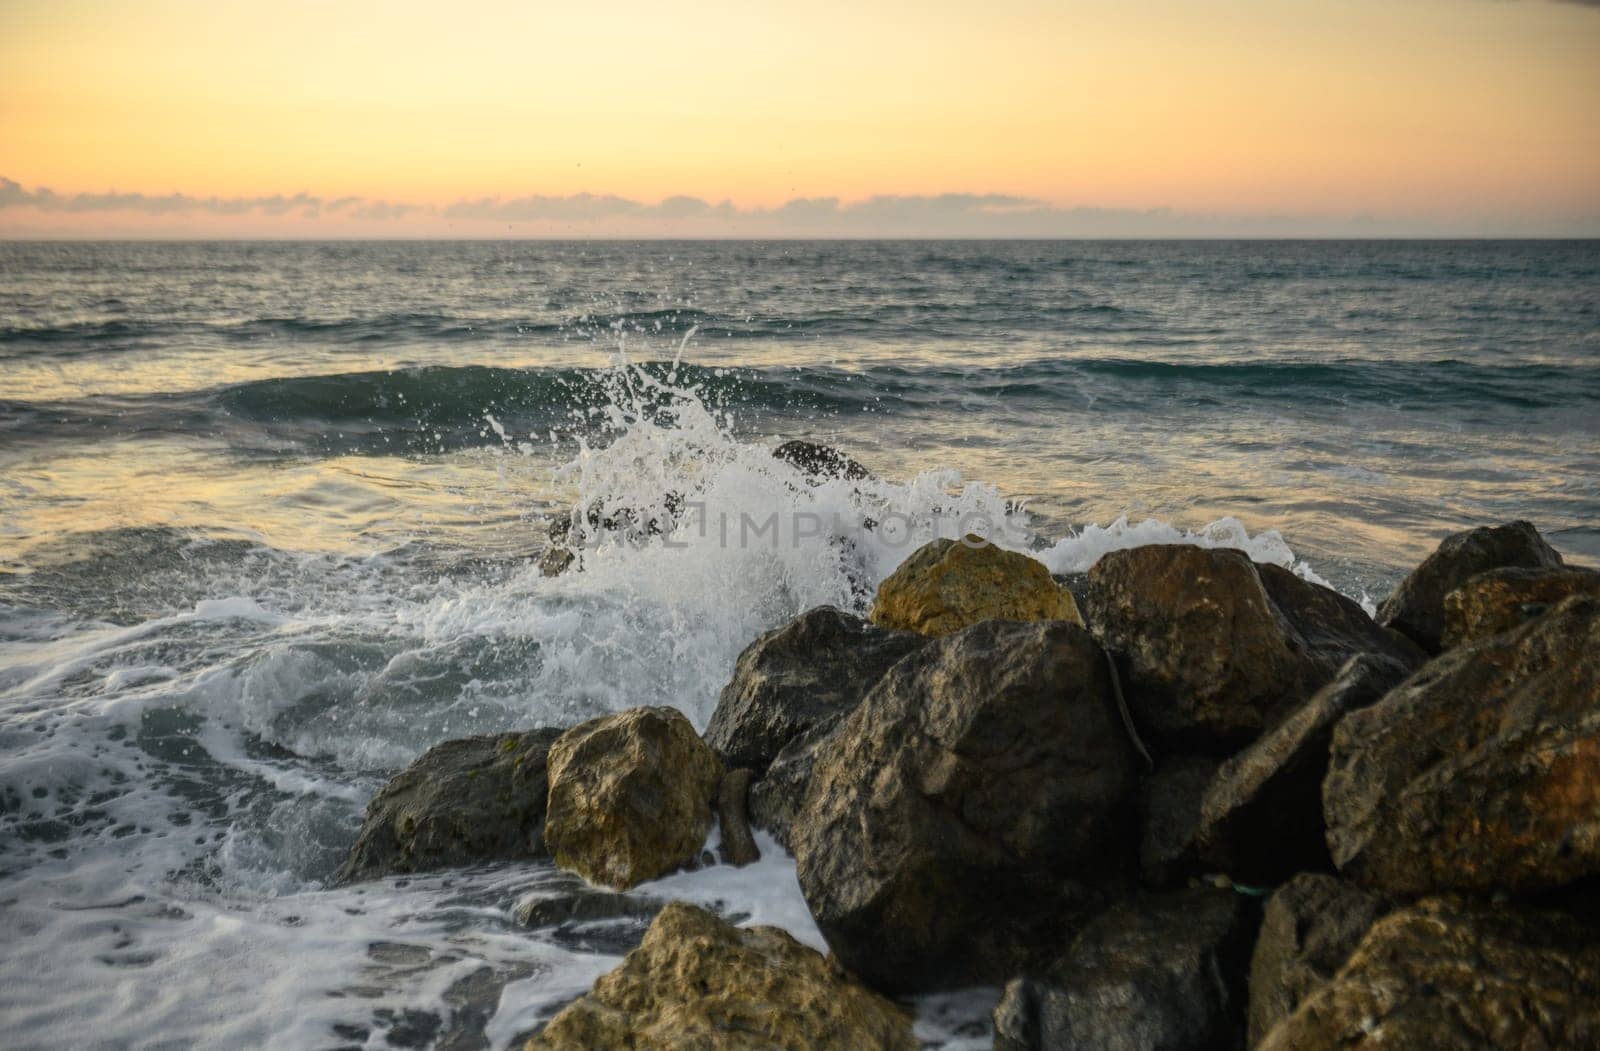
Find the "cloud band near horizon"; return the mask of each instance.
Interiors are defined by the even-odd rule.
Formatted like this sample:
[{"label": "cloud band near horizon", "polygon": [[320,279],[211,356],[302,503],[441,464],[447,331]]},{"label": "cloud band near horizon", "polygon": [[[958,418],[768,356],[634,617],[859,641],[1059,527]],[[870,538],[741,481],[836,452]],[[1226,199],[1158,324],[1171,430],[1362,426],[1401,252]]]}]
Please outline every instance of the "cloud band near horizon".
[{"label": "cloud band near horizon", "polygon": [[716,203],[694,196],[674,194],[653,204],[613,194],[541,195],[463,198],[446,205],[394,201],[361,196],[324,197],[306,192],[233,197],[110,191],[62,194],[45,187],[29,188],[0,175],[0,214],[21,210],[54,215],[102,214],[164,218],[202,217],[295,220],[301,225],[331,218],[366,225],[373,234],[406,233],[403,220],[424,221],[434,236],[441,224],[465,224],[482,232],[523,223],[587,235],[617,227],[659,235],[683,227],[722,236],[950,236],[1037,237],[1289,236],[1600,236],[1600,216],[1544,218],[1486,216],[1454,220],[1413,216],[1206,215],[1181,213],[1169,208],[1062,207],[1037,198],[1000,194],[874,195],[854,202],[835,197],[794,198],[778,206],[738,206],[726,199]]}]

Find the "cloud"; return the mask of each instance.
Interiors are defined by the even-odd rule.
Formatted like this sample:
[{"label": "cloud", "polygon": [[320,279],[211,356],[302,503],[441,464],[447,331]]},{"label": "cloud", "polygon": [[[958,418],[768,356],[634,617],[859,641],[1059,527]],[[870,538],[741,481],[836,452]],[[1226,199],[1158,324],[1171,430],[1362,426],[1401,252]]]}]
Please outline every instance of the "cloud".
[{"label": "cloud", "polygon": [[297,210],[316,211],[323,205],[322,199],[303,192],[287,196],[281,194],[256,197],[195,197],[180,193],[161,195],[109,192],[62,195],[43,187],[29,191],[13,180],[0,176],[0,208],[27,207],[49,212],[75,213],[98,212],[137,212],[150,215],[166,215],[200,213],[233,216],[255,213],[276,216]]},{"label": "cloud", "polygon": [[[612,194],[539,195],[462,199],[445,206],[354,196],[323,198],[305,193],[235,198],[111,193],[62,195],[45,188],[31,190],[0,176],[0,216],[10,209],[52,214],[89,213],[92,217],[68,223],[42,216],[32,226],[8,217],[0,233],[48,233],[53,223],[78,235],[157,230],[163,236],[319,235],[478,236],[532,236],[827,238],[883,237],[1072,238],[1474,236],[1592,236],[1600,231],[1600,217],[1450,216],[1209,215],[1154,208],[1061,207],[1039,199],[1003,194],[876,195],[850,203],[834,196],[797,198],[775,206],[739,207],[726,200],[713,204],[700,197],[678,195],[652,204]],[[196,217],[221,217],[221,222],[199,222]]]}]

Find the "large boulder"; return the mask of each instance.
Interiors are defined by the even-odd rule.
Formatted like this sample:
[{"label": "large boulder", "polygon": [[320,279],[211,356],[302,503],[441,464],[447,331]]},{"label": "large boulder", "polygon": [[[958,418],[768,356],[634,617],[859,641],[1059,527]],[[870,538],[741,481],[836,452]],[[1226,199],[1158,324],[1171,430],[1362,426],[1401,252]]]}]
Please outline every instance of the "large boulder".
[{"label": "large boulder", "polygon": [[1063,942],[1073,929],[1102,905],[1107,888],[1121,886],[1132,866],[1133,832],[1128,818],[1137,764],[1112,698],[1104,655],[1085,630],[1064,622],[989,621],[926,645],[894,666],[818,752],[804,805],[791,832],[801,888],[824,935],[844,965],[886,991],[912,991],[1004,980]]},{"label": "large boulder", "polygon": [[697,859],[713,821],[712,800],[723,774],[722,764],[681,713],[671,708],[643,707],[593,719],[565,731],[549,749],[549,792],[544,837],[557,863],[596,883],[621,890],[671,872]]},{"label": "large boulder", "polygon": [[618,968],[598,979],[591,991],[559,1012],[525,1047],[525,1051],[590,1051],[601,1048],[660,1049],[696,1048],[705,1051],[759,1051],[829,1047],[914,1051],[918,1047],[907,1012],[856,982],[829,959],[774,927],[735,928],[697,907],[674,901],[662,910],[639,945]]},{"label": "large boulder", "polygon": [[881,626],[933,636],[946,635],[987,619],[1030,621],[1061,620],[1080,625],[1084,623],[1070,592],[1054,581],[1045,565],[1020,553],[1003,550],[974,535],[963,540],[937,539],[921,547],[880,584],[871,612],[871,621]]},{"label": "large boulder", "polygon": [[1407,676],[1408,668],[1376,653],[1353,656],[1333,679],[1279,725],[1221,764],[1202,797],[1195,833],[1202,858],[1240,883],[1274,885],[1298,871],[1331,870],[1322,813],[1322,783],[1328,767],[1329,748],[1336,724],[1348,713],[1375,703]]},{"label": "large boulder", "polygon": [[1049,1051],[1060,1048],[1092,1048],[1104,1051],[1204,1051],[1237,1046],[1244,1028],[1247,965],[1259,912],[1255,903],[1230,890],[1206,887],[1119,904],[1090,923],[1055,964],[1039,976],[1009,982],[994,1013],[996,1051]]},{"label": "large boulder", "polygon": [[1444,627],[1444,603],[1447,595],[1477,574],[1502,567],[1545,569],[1562,566],[1561,556],[1545,542],[1530,522],[1516,521],[1502,526],[1478,528],[1452,535],[1409,574],[1379,608],[1377,620],[1411,638],[1431,654],[1440,652]]},{"label": "large boulder", "polygon": [[544,825],[547,792],[545,755],[562,731],[547,729],[452,740],[435,746],[390,781],[369,803],[358,839],[334,878],[337,884],[347,884],[395,873],[410,873],[455,866],[538,857],[545,854]]},{"label": "large boulder", "polygon": [[732,680],[723,690],[704,737],[730,767],[747,767],[759,775],[788,742],[822,723],[830,722],[851,711],[895,662],[927,641],[922,635],[876,627],[856,616],[825,605],[810,610],[753,641],[738,658]]},{"label": "large boulder", "polygon": [[1600,600],[1577,596],[1521,628],[1439,656],[1373,706],[1349,714],[1335,727],[1323,795],[1329,849],[1339,870],[1370,886],[1399,893],[1465,890],[1522,892],[1553,888],[1600,872]]},{"label": "large boulder", "polygon": [[1119,659],[1129,705],[1142,731],[1170,749],[1230,751],[1254,738],[1332,677],[1343,662],[1356,653],[1378,652],[1403,663],[1418,663],[1422,656],[1411,643],[1375,624],[1353,601],[1274,566],[1258,566],[1240,551],[1182,545],[1152,545],[1107,553],[1090,571],[1088,618],[1099,638]]},{"label": "large boulder", "polygon": [[1393,901],[1324,873],[1304,873],[1281,885],[1268,899],[1250,964],[1247,1047],[1255,1047],[1276,1024],[1293,1013],[1300,1003],[1334,977],[1372,925],[1393,908]]},{"label": "large boulder", "polygon": [[1430,899],[1376,921],[1340,972],[1268,1033],[1259,1047],[1273,1051],[1314,1051],[1363,1047],[1406,1048],[1591,1048],[1600,1046],[1600,934],[1561,912],[1476,905],[1449,899]]},{"label": "large boulder", "polygon": [[1567,598],[1577,595],[1600,597],[1600,572],[1586,567],[1569,566],[1558,568],[1501,568],[1477,574],[1445,596],[1442,648],[1452,649],[1519,626]]}]

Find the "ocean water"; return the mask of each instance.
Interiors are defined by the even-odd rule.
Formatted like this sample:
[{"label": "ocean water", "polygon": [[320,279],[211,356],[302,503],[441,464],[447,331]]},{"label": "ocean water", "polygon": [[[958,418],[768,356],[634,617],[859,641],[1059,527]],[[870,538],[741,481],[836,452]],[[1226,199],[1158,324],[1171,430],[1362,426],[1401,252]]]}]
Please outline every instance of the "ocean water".
[{"label": "ocean water", "polygon": [[[1450,530],[1528,517],[1572,560],[1600,561],[1600,246],[1595,243],[1132,243],[1128,242],[510,243],[0,244],[0,1019],[9,1046],[506,1047],[615,963],[637,928],[602,924],[530,931],[514,919],[517,902],[570,890],[573,881],[541,866],[502,866],[332,890],[327,884],[378,785],[431,744],[453,736],[577,720],[637,704],[673,704],[703,726],[741,648],[759,632],[816,603],[855,604],[913,548],[880,525],[894,518],[952,536],[961,514],[984,516],[1008,544],[1068,573],[1115,546],[1173,540],[1240,546],[1371,603]],[[771,842],[760,865],[675,875],[647,890],[708,903],[745,922],[774,922],[821,946],[783,854]],[[581,504],[670,516],[688,496],[701,526],[586,551],[583,572],[548,580],[536,568],[550,517]],[[868,482],[810,485],[769,451],[794,436],[836,443],[875,472]],[[983,991],[920,1002],[921,1032],[935,1045],[982,1044]],[[738,535],[740,522],[772,519],[778,532]]]}]

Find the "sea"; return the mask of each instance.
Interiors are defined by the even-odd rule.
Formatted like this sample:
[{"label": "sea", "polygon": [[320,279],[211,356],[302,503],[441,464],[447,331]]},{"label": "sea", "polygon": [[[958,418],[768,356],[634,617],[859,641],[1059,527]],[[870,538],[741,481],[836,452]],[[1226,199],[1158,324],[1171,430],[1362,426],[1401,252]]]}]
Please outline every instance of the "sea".
[{"label": "sea", "polygon": [[[527,927],[518,906],[575,891],[575,878],[531,862],[331,887],[369,798],[397,769],[446,738],[580,721],[639,704],[673,705],[703,728],[742,648],[763,631],[823,602],[863,611],[874,586],[924,539],[979,530],[1065,574],[1086,571],[1104,551],[1155,541],[1237,547],[1337,589],[1370,608],[1449,532],[1527,518],[1572,562],[1600,562],[1600,242],[936,242],[510,242],[0,243],[0,1041],[9,1047],[510,1048],[617,962],[643,929],[630,918]],[[674,874],[635,893],[697,901],[741,923],[773,923],[822,948],[783,850],[763,835],[760,863]],[[918,999],[918,1033],[929,1047],[986,1047],[990,989]],[[580,566],[550,578],[539,570],[552,523],[578,509],[652,528],[584,530]],[[825,442],[860,461],[870,478],[815,480],[770,454],[790,438]]]}]

